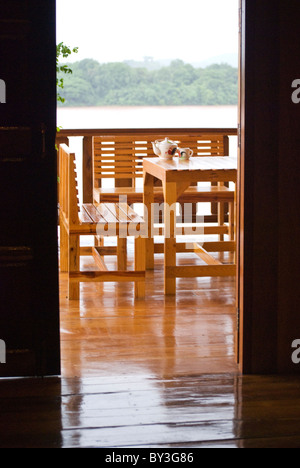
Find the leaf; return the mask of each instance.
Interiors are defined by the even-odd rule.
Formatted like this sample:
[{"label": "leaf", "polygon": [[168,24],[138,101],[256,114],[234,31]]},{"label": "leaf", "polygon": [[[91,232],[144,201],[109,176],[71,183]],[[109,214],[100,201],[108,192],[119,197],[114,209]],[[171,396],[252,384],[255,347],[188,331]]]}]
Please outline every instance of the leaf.
[{"label": "leaf", "polygon": [[[59,61],[61,57],[66,58],[73,53],[78,53],[78,47],[76,47],[72,49],[68,46],[67,46],[62,42],[60,42],[56,47],[56,66],[57,78],[56,80],[57,88],[63,89],[64,87],[64,82],[63,78],[58,78],[58,74],[61,73],[68,74],[72,74],[73,72],[71,68],[67,65],[65,64],[59,65]],[[58,92],[57,95],[57,101],[63,103],[65,102],[65,98],[63,98]]]}]

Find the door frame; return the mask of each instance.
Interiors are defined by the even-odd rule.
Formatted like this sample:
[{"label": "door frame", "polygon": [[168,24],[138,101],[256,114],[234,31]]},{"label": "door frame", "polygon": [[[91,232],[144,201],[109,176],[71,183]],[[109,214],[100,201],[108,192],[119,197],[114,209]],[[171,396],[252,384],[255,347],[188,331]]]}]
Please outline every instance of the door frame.
[{"label": "door frame", "polygon": [[269,0],[240,0],[241,35],[240,42],[240,92],[239,115],[240,123],[238,230],[238,306],[240,327],[239,338],[239,366],[242,374],[300,374],[300,366],[292,361],[292,342],[299,339],[300,321],[300,297],[298,280],[299,276],[300,250],[298,234],[300,230],[298,183],[300,176],[299,154],[300,146],[299,133],[300,107],[292,102],[292,81],[300,77],[296,58],[300,56],[300,44],[297,36],[299,0],[289,0],[288,7],[284,0],[273,0],[271,7]]},{"label": "door frame", "polygon": [[6,102],[0,105],[0,177],[1,195],[0,218],[4,220],[0,235],[0,338],[6,343],[6,361],[0,368],[0,377],[41,376],[60,375],[59,295],[58,274],[57,208],[57,158],[55,146],[56,128],[56,0],[34,1],[15,0],[11,2],[2,2],[0,16],[0,47],[1,77],[6,83]]}]

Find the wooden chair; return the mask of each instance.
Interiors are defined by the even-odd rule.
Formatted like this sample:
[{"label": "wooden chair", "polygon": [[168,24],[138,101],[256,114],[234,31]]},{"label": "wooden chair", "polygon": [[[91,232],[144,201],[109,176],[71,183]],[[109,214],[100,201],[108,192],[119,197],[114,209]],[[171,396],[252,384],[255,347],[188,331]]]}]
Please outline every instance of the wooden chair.
[{"label": "wooden chair", "polygon": [[[79,205],[76,177],[76,170],[75,155],[71,153],[67,146],[64,144],[59,147],[59,193],[60,215],[60,268],[62,272],[68,272],[69,282],[69,300],[79,300],[79,282],[135,282],[135,297],[144,297],[145,293],[145,239],[143,235],[144,222],[128,205],[115,203],[87,204]],[[127,236],[135,236],[135,271],[127,271]],[[80,266],[80,255],[92,255],[98,267],[96,271],[81,271]],[[97,237],[111,236],[118,238],[118,247],[105,247],[97,246]],[[109,272],[103,259],[105,255],[118,255],[118,270]],[[80,248],[80,236],[95,236],[95,246]]]},{"label": "wooden chair", "polygon": [[[128,204],[143,203],[143,188],[139,181],[143,176],[143,158],[154,156],[151,141],[164,138],[167,134],[161,135],[148,132],[144,135],[140,133],[127,135],[123,134],[95,136],[93,140],[93,159],[94,191],[93,195],[96,202],[118,202],[120,197],[127,197]],[[229,217],[228,212],[228,206],[234,202],[234,191],[221,183],[216,183],[215,186],[209,185],[205,187],[196,185],[185,191],[178,201],[183,209],[185,203],[194,203],[193,214],[193,222],[197,222],[197,203],[212,203],[212,215],[205,219],[210,222],[217,222],[219,226],[224,226]],[[190,147],[194,152],[194,156],[227,156],[229,151],[228,137],[222,134],[218,135],[201,134],[196,136],[185,132],[170,138],[177,142],[180,147]],[[155,191],[155,203],[163,203],[163,192],[161,186],[156,186]],[[109,186],[106,185],[109,180]],[[220,237],[224,237],[223,233]]]}]

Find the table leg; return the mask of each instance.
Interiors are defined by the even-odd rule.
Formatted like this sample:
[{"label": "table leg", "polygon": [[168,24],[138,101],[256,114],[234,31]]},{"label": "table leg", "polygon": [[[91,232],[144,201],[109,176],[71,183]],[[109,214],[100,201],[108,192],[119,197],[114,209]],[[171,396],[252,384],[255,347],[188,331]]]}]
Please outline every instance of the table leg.
[{"label": "table leg", "polygon": [[169,271],[169,267],[176,267],[176,212],[177,190],[177,186],[176,182],[164,182],[164,196],[165,200],[164,209],[165,235],[165,270],[164,274],[165,286],[165,295],[176,295],[176,277],[170,275]]},{"label": "table leg", "polygon": [[[136,237],[135,240],[135,271],[145,271],[145,242],[146,240],[142,237]],[[143,280],[135,283],[135,297],[138,298],[144,298],[145,296],[145,278],[143,278]]]},{"label": "table leg", "polygon": [[[69,273],[79,273],[80,269],[80,239],[79,235],[74,234],[70,234],[69,237],[68,255],[69,261],[69,268],[68,266]],[[79,281],[70,281],[69,277],[69,290],[68,292],[69,296],[69,300],[79,300],[80,294],[80,285]]]},{"label": "table leg", "polygon": [[146,270],[154,270],[154,253],[153,220],[154,193],[154,177],[146,173],[144,176],[144,220],[146,223],[147,228],[146,247]]},{"label": "table leg", "polygon": [[118,270],[121,271],[126,271],[127,269],[127,238],[118,237],[117,242],[117,252]]}]

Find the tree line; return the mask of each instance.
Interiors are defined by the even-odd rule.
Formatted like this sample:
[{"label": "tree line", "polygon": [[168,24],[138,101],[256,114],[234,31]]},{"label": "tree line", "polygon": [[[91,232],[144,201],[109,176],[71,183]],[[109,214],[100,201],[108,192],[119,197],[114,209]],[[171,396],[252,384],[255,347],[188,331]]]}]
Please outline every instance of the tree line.
[{"label": "tree line", "polygon": [[[175,60],[168,65],[157,70],[152,70],[145,67],[132,67],[127,62],[102,64],[92,59],[86,59],[71,64],[72,73],[63,76],[63,88],[58,91],[65,101],[64,105],[70,107],[79,106],[160,106],[207,105],[236,105],[238,101],[238,69],[226,64],[219,64],[211,65],[205,68],[196,68],[179,60]],[[59,81],[62,72],[58,72]]]}]

